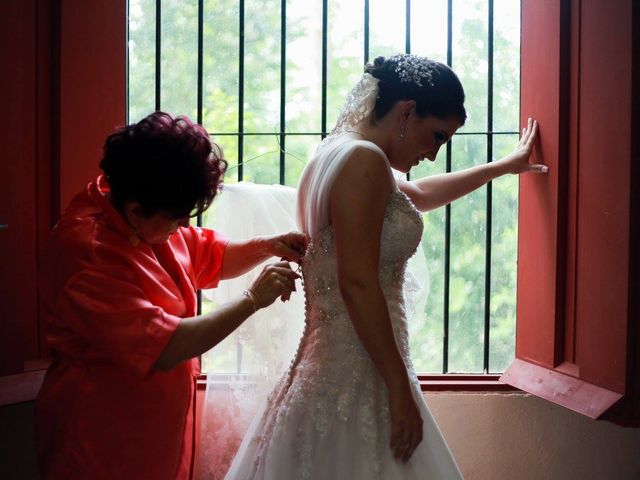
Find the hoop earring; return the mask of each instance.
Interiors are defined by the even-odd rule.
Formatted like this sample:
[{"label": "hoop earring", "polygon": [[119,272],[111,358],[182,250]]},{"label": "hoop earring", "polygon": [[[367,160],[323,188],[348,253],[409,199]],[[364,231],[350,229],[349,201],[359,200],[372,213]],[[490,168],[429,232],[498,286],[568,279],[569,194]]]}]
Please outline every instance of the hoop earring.
[{"label": "hoop earring", "polygon": [[137,227],[130,227],[130,230],[128,238],[129,243],[134,247],[136,247],[140,244],[142,239],[141,238],[138,232],[138,231]]}]

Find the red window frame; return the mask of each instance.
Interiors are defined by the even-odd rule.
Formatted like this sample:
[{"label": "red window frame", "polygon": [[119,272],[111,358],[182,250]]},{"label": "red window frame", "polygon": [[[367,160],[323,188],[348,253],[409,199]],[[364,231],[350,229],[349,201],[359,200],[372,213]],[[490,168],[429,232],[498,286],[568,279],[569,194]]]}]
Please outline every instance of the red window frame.
[{"label": "red window frame", "polygon": [[603,2],[522,0],[522,49],[521,112],[538,119],[541,127],[537,159],[550,166],[549,176],[521,176],[520,185],[516,358],[500,380],[595,419],[608,412],[607,417],[626,424],[638,424],[638,395],[640,388],[637,347],[638,339],[638,214],[638,136],[633,134],[638,125],[638,5],[630,0]]}]

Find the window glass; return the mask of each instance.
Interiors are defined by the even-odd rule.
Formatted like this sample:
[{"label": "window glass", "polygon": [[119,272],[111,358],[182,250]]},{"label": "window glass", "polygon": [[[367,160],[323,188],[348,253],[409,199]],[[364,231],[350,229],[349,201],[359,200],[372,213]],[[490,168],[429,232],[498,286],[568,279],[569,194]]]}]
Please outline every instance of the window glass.
[{"label": "window glass", "polygon": [[[285,43],[281,44],[281,0],[245,1],[243,13],[237,0],[203,0],[202,110],[198,113],[198,1],[162,0],[161,7],[160,77],[156,68],[156,2],[152,0],[129,0],[128,89],[128,118],[135,122],[156,108],[156,79],[160,86],[160,107],[174,113],[199,118],[222,149],[229,164],[225,182],[247,181],[294,186],[321,138],[324,115],[327,131],[331,130],[348,93],[361,76],[365,58],[367,32],[369,60],[406,51],[408,34],[411,52],[446,62],[449,57],[466,90],[467,123],[449,144],[452,171],[503,157],[517,144],[519,126],[520,2],[514,0],[410,1],[409,32],[406,24],[407,3],[381,0],[329,0],[323,1],[286,0]],[[513,358],[515,325],[518,179],[509,175],[448,206],[424,214],[423,250],[430,274],[419,280],[430,283],[428,293],[419,305],[418,320],[411,325],[411,350],[417,372],[501,372]],[[216,363],[204,367],[214,372],[235,372],[245,356],[232,336],[217,348]],[[412,178],[447,172],[447,148],[442,148],[435,162],[424,162],[410,173]],[[493,90],[489,89],[489,34],[493,33]],[[205,224],[215,217],[215,205],[202,216]],[[204,295],[203,312],[216,307]],[[323,31],[323,5],[326,9],[327,29]],[[285,54],[284,77],[280,62],[283,47]],[[487,322],[489,327],[489,342],[484,342]],[[321,85],[325,68],[328,83]],[[369,25],[365,24],[367,2]]]}]

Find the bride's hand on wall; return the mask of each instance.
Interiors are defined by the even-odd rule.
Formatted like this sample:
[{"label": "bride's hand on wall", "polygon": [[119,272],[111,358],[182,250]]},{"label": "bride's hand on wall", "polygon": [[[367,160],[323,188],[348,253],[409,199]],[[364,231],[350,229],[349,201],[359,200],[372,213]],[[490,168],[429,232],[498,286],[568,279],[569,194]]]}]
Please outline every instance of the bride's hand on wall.
[{"label": "bride's hand on wall", "polygon": [[404,387],[397,390],[391,390],[389,393],[389,403],[391,422],[391,428],[390,447],[395,458],[404,462],[408,461],[414,451],[421,442],[423,434],[423,422],[421,415],[410,387]]},{"label": "bride's hand on wall", "polygon": [[519,143],[512,153],[497,162],[504,165],[506,173],[519,174],[527,172],[542,173],[547,173],[549,168],[545,165],[528,163],[537,138],[538,130],[538,123],[529,117],[527,127],[523,131]]}]

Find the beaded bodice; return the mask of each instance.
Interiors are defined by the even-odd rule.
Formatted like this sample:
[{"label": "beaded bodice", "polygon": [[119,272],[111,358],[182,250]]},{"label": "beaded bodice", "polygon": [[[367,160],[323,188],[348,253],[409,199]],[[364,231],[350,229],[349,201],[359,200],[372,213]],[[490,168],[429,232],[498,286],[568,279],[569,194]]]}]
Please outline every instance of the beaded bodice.
[{"label": "beaded bodice", "polygon": [[[329,358],[338,358],[340,362],[349,361],[366,364],[370,361],[369,356],[361,345],[354,329],[339,291],[333,231],[330,225],[318,233],[310,243],[303,261],[303,272],[306,301],[306,328],[300,348],[301,362],[318,360],[318,368],[326,369]],[[422,218],[406,195],[398,190],[394,190],[391,194],[386,210],[381,234],[379,272],[379,281],[389,308],[397,344],[405,360],[410,364],[407,337],[407,327],[404,309],[403,290],[407,261],[413,255],[420,240],[422,232]]]},{"label": "beaded bodice", "polygon": [[[390,427],[386,386],[355,332],[338,287],[335,250],[331,225],[317,232],[308,247],[302,264],[306,302],[305,329],[296,355],[287,374],[282,378],[270,397],[263,418],[267,434],[259,443],[269,438],[277,438],[279,429],[284,427],[287,417],[293,414],[302,415],[308,428],[301,429],[296,446],[299,456],[297,479],[312,478],[310,467],[314,449],[330,432],[336,421],[347,422],[356,426],[358,439],[370,454],[368,461],[377,466],[388,441]],[[416,395],[420,395],[420,389],[409,357],[408,338],[403,292],[406,264],[419,245],[423,226],[421,216],[404,193],[394,189],[387,205],[381,235],[379,273],[379,281],[387,302],[396,342],[408,368]],[[260,444],[255,464],[256,468],[264,461]]]}]

